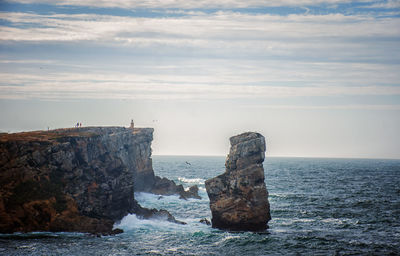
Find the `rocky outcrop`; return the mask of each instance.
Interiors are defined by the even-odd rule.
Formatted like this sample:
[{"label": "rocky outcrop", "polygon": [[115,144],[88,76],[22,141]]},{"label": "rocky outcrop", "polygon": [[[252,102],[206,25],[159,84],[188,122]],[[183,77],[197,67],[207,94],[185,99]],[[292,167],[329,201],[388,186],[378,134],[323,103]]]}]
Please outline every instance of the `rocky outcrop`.
[{"label": "rocky outcrop", "polygon": [[210,201],[210,206],[212,213],[212,226],[220,229],[236,231],[264,231],[267,227],[267,222],[271,219],[268,198],[268,194],[264,180],[264,170],[262,164],[264,160],[266,147],[264,137],[258,133],[248,132],[230,138],[231,147],[226,162],[226,172],[205,182],[206,188]]},{"label": "rocky outcrop", "polygon": [[9,134],[0,134],[0,233],[39,231],[71,231],[109,234],[113,233],[112,228],[114,223],[129,213],[136,213],[144,218],[149,218],[153,216],[167,216],[168,220],[178,222],[166,211],[150,210],[140,207],[134,199],[134,193],[136,186],[140,189],[141,184],[154,184],[155,180],[151,159],[151,145],[153,130],[149,128],[131,129],[120,127],[88,127],[84,128],[67,129]]},{"label": "rocky outcrop", "polygon": [[134,129],[135,145],[134,143],[133,148],[135,163],[135,172],[134,187],[135,191],[147,191],[154,185],[155,181],[155,176],[152,165],[151,153],[152,155],[151,145],[153,138],[153,129],[147,128],[147,132],[143,132],[143,129]]},{"label": "rocky outcrop", "polygon": [[198,194],[198,190],[199,190],[197,185],[195,185],[186,190],[184,189],[183,185],[178,185],[173,181],[166,178],[161,178],[157,176],[155,176],[155,182],[150,191],[151,193],[161,195],[179,195],[181,199],[186,199],[190,198],[201,199],[201,198]]},{"label": "rocky outcrop", "polygon": [[136,192],[147,192],[159,195],[179,195],[183,199],[193,198],[198,199],[202,199],[198,194],[198,187],[195,185],[186,190],[184,188],[182,185],[178,185],[173,181],[166,178],[162,178],[155,175],[152,167],[151,150],[152,133],[142,133],[135,132],[135,140],[137,143],[133,146],[134,148],[135,156],[134,156],[136,168],[134,183],[134,188]]},{"label": "rocky outcrop", "polygon": [[142,207],[138,204],[137,203],[134,209],[136,209],[134,211],[138,218],[145,219],[152,219],[154,218],[159,220],[163,220],[175,223],[177,224],[186,225],[187,223],[177,220],[167,211],[162,209],[161,210],[153,209],[149,209]]}]

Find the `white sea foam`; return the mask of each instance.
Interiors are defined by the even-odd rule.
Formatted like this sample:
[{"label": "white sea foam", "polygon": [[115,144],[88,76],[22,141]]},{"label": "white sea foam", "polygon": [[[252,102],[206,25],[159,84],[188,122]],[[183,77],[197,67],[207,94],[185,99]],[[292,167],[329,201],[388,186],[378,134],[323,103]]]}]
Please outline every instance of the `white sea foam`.
[{"label": "white sea foam", "polygon": [[178,219],[187,223],[188,224],[184,225],[173,223],[161,218],[145,219],[138,218],[135,214],[129,214],[122,219],[119,223],[114,224],[114,228],[119,228],[125,231],[142,230],[165,231],[169,231],[174,230],[174,232],[193,232],[202,231],[206,232],[211,229],[211,227],[200,223],[199,219],[191,218]]},{"label": "white sea foam", "polygon": [[198,184],[204,184],[205,180],[200,178],[192,178],[178,177],[178,180],[185,183]]},{"label": "white sea foam", "polygon": [[114,228],[120,228],[126,231],[130,230],[139,229],[154,229],[169,230],[177,227],[173,227],[175,226],[181,226],[178,224],[173,223],[166,221],[168,220],[160,219],[142,219],[138,218],[135,214],[130,214],[126,216],[125,216],[120,222],[114,225]]},{"label": "white sea foam", "polygon": [[280,225],[289,226],[298,223],[307,223],[319,221],[317,219],[313,218],[280,218],[276,217],[278,218],[273,218],[270,223],[279,223]]},{"label": "white sea foam", "polygon": [[157,254],[162,255],[162,252],[159,250],[151,250],[147,252],[149,253],[147,254]]},{"label": "white sea foam", "polygon": [[347,224],[354,225],[358,224],[358,220],[356,219],[342,218],[338,219],[334,218],[325,218],[327,219],[322,219],[321,222],[335,224],[340,225]]},{"label": "white sea foam", "polygon": [[339,219],[331,218],[325,218],[327,219],[322,219],[321,222],[328,223],[339,224],[343,224],[343,221]]},{"label": "white sea foam", "polygon": [[235,236],[229,235],[225,237],[221,239],[221,240],[214,243],[216,245],[220,245],[220,244],[225,242],[229,240],[236,239],[240,238],[240,236]]},{"label": "white sea foam", "polygon": [[191,231],[192,229],[199,230],[208,229],[209,227],[199,222],[200,219],[205,217],[210,219],[210,216],[200,216],[193,218],[183,214],[183,217],[180,213],[180,209],[184,214],[184,209],[196,203],[203,202],[203,200],[194,199],[186,200],[179,199],[179,196],[175,195],[169,196],[162,196],[141,192],[135,192],[135,198],[141,206],[148,208],[164,209],[170,211],[171,213],[176,219],[187,223],[187,225],[181,225],[169,222],[164,219],[140,219],[134,214],[125,216],[115,227],[125,230],[145,229],[158,230],[175,230],[177,231],[182,230]]}]

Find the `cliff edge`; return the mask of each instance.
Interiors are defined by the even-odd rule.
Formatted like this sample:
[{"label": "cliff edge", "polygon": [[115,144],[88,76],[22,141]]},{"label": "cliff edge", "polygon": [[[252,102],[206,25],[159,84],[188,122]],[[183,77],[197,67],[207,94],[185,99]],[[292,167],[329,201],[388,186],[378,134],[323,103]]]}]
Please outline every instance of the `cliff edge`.
[{"label": "cliff edge", "polygon": [[113,224],[129,213],[136,213],[146,218],[156,215],[178,223],[167,211],[143,208],[134,200],[134,191],[143,189],[144,184],[151,184],[155,182],[151,158],[151,144],[153,137],[153,128],[95,127],[80,128],[64,129],[7,134],[0,134],[0,233],[5,233],[39,231],[61,231],[109,234],[121,231],[112,231]]},{"label": "cliff edge", "polygon": [[260,133],[248,132],[230,138],[231,148],[225,164],[226,168],[226,172],[205,182],[206,188],[210,201],[210,206],[212,213],[212,226],[220,229],[236,231],[264,231],[267,227],[267,222],[271,219],[268,198],[268,192],[264,180],[264,170],[262,164],[264,160],[266,147],[265,143],[265,139]]}]

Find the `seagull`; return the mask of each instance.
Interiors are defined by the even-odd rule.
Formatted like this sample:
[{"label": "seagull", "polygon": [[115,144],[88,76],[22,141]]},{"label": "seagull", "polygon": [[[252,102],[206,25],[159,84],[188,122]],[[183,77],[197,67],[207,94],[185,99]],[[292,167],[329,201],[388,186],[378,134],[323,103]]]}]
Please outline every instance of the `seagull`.
[{"label": "seagull", "polygon": [[185,163],[188,165],[192,165],[190,163],[186,161]]}]

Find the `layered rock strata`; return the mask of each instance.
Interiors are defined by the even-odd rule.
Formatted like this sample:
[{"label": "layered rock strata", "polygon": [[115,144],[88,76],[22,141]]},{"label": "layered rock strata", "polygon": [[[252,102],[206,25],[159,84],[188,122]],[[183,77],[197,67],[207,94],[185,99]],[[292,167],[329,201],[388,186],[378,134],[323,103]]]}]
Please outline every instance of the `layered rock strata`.
[{"label": "layered rock strata", "polygon": [[271,219],[268,198],[268,192],[264,180],[264,170],[262,164],[264,160],[266,147],[264,138],[260,133],[248,132],[230,138],[231,148],[225,164],[226,168],[225,173],[214,178],[210,179],[205,182],[206,188],[210,201],[210,206],[212,213],[212,227],[234,231],[264,231],[267,227],[267,222]]},{"label": "layered rock strata", "polygon": [[153,216],[162,217],[174,222],[178,222],[167,212],[163,210],[147,209],[140,207],[133,197],[136,186],[140,189],[141,184],[154,184],[155,178],[151,161],[151,146],[153,128],[130,129],[119,127],[88,127],[86,128],[61,129],[44,132],[44,131],[9,134],[0,134],[0,233],[40,231],[68,231],[111,234],[114,222],[119,220],[129,213],[137,213],[139,217],[148,218]]}]

